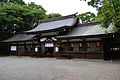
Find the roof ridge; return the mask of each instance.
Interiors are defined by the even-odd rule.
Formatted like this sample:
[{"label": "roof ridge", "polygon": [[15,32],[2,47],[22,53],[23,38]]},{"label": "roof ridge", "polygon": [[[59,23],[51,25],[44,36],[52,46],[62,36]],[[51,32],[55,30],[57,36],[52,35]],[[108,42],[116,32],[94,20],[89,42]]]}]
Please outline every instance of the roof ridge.
[{"label": "roof ridge", "polygon": [[72,18],[76,17],[75,14],[70,14],[72,15],[62,16],[58,17],[49,19],[44,20],[40,20],[39,23],[40,25],[40,23],[44,23],[56,21],[66,19]]}]

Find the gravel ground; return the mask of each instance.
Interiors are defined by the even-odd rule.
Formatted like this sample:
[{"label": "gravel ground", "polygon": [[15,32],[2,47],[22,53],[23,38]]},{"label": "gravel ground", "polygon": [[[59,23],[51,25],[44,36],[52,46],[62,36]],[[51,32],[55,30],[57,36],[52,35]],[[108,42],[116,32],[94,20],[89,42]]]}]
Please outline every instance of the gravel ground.
[{"label": "gravel ground", "polygon": [[0,80],[120,80],[120,61],[112,61],[94,60],[85,60],[77,59],[65,60],[67,59],[62,60],[53,58],[39,58],[21,57],[17,57],[14,56],[10,57],[0,57]]}]

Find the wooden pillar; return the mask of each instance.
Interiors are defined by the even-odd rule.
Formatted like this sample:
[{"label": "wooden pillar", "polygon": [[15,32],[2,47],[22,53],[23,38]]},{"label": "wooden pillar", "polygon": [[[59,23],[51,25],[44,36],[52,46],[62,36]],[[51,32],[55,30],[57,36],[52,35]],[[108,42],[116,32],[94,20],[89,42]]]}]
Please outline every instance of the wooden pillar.
[{"label": "wooden pillar", "polygon": [[101,56],[102,54],[102,59],[104,59],[104,45],[102,40],[101,38],[100,45],[100,52],[102,52],[102,53]]},{"label": "wooden pillar", "polygon": [[55,52],[55,57],[59,59],[60,58],[61,58],[60,52],[61,54],[61,44],[60,46],[61,41],[62,40],[58,39],[57,40],[58,43],[56,43],[59,51],[57,52]]},{"label": "wooden pillar", "polygon": [[24,51],[22,55],[23,56],[27,55],[26,54],[26,43],[24,41]]},{"label": "wooden pillar", "polygon": [[85,37],[83,40],[83,47],[82,52],[83,50],[83,54],[82,58],[85,58],[86,60],[86,55],[85,51],[87,50],[87,45],[85,41]]},{"label": "wooden pillar", "polygon": [[37,37],[37,44],[39,47],[38,48],[38,52],[36,53],[36,57],[44,57],[42,56],[43,54],[43,42],[42,44],[40,40],[41,38],[41,34],[37,34],[36,39]]},{"label": "wooden pillar", "polygon": [[109,60],[110,59],[110,55],[109,51],[108,47],[109,49],[109,44],[108,46],[106,38],[102,38],[103,46],[104,56],[103,54],[104,60]]},{"label": "wooden pillar", "polygon": [[56,43],[54,43],[54,46],[53,57],[57,57],[57,53],[56,49],[58,46],[58,51],[59,49],[58,44]]},{"label": "wooden pillar", "polygon": [[33,45],[32,44],[32,49],[33,57],[37,56],[36,55],[35,50],[35,45],[34,41],[32,41]]},{"label": "wooden pillar", "polygon": [[12,45],[10,43],[9,48],[9,54],[12,55],[11,47]]},{"label": "wooden pillar", "polygon": [[15,55],[18,56],[19,52],[19,46],[17,41],[16,45],[17,49]]},{"label": "wooden pillar", "polygon": [[45,47],[44,43],[41,43],[41,52],[43,58],[45,55]]}]

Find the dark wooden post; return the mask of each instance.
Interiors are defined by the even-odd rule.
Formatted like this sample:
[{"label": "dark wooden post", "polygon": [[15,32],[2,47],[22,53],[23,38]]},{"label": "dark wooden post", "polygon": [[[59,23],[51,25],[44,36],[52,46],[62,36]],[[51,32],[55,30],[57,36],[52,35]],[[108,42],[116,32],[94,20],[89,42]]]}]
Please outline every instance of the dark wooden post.
[{"label": "dark wooden post", "polygon": [[33,40],[32,42],[32,50],[31,54],[32,52],[32,57],[35,57],[35,45]]},{"label": "dark wooden post", "polygon": [[55,53],[56,58],[59,58],[57,59],[61,58],[61,54],[60,56],[61,50],[61,43],[60,45],[61,41],[60,39],[57,39],[57,43],[58,41],[57,46],[59,50],[60,51],[56,52]]},{"label": "dark wooden post", "polygon": [[22,55],[23,56],[27,55],[26,54],[26,43],[24,41],[24,51]]},{"label": "dark wooden post", "polygon": [[110,58],[109,49],[108,51],[109,44],[108,46],[106,38],[102,38],[103,45],[103,49],[104,55],[103,54],[104,60],[109,60]]},{"label": "dark wooden post", "polygon": [[86,53],[85,52],[87,48],[85,40],[85,37],[83,40],[83,47],[82,51],[83,49],[83,54],[82,58],[85,58],[86,60]]}]

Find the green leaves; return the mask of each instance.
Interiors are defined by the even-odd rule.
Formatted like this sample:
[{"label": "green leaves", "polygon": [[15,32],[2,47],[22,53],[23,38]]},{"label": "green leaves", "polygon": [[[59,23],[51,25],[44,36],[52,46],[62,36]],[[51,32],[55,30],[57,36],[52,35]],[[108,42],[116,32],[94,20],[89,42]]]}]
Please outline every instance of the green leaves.
[{"label": "green leaves", "polygon": [[95,15],[96,14],[89,12],[85,12],[87,13],[83,13],[76,16],[80,19],[80,23],[88,23],[94,21]]},{"label": "green leaves", "polygon": [[32,6],[26,4],[22,4],[22,5],[15,2],[12,2],[12,0],[11,1],[4,4],[0,6],[0,40],[3,40],[8,38],[14,35],[18,32],[20,32],[31,29],[36,26],[39,20],[45,19],[46,15],[46,13],[44,12],[46,12],[44,8],[41,7],[43,6],[32,4]]},{"label": "green leaves", "polygon": [[25,5],[25,2],[22,0],[0,0],[0,2],[8,3],[6,2],[16,3],[21,5]]},{"label": "green leaves", "polygon": [[111,24],[109,23],[113,23],[114,24],[116,28],[115,27],[114,31],[120,32],[119,29],[120,31],[120,5],[119,7],[120,3],[120,0],[104,0],[103,3],[102,7],[100,9],[99,7],[98,14],[95,20],[98,21],[100,21],[102,23],[102,27],[107,27]]},{"label": "green leaves", "polygon": [[32,2],[28,4],[24,4],[23,0],[1,0],[0,2],[5,2],[4,4],[0,5],[0,41],[5,39],[9,38],[19,32],[20,32],[32,29],[32,28],[37,26],[39,22],[39,20],[41,20],[51,18],[57,17],[61,16],[61,15],[57,13],[53,13],[46,15],[46,11],[41,5],[37,5],[33,2]]},{"label": "green leaves", "polygon": [[52,13],[47,15],[47,19],[52,18],[58,17],[62,16],[58,13]]},{"label": "green leaves", "polygon": [[97,9],[99,9],[101,7],[103,0],[90,0],[88,3],[88,5],[95,7]]}]

